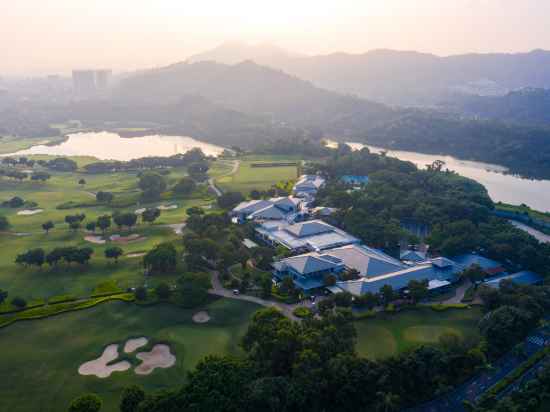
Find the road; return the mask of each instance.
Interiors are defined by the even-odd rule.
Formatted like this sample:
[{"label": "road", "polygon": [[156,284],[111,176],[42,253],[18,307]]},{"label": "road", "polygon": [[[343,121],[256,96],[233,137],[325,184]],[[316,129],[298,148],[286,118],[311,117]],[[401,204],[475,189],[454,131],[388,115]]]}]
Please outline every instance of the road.
[{"label": "road", "polygon": [[[219,197],[224,193],[216,186],[214,178],[209,178],[208,182],[210,189],[214,192],[217,197]],[[232,169],[230,172],[222,176],[230,176],[236,173],[238,169],[240,164],[240,160],[234,160],[233,162]]]},{"label": "road", "polygon": [[240,295],[235,295],[232,290],[228,290],[223,287],[219,278],[219,272],[211,272],[212,276],[211,280],[213,288],[208,291],[211,294],[231,299],[246,301],[254,303],[266,307],[274,307],[282,312],[286,316],[292,320],[299,321],[300,319],[293,314],[294,309],[300,305],[298,304],[292,305],[279,302],[276,302],[248,295],[238,294]]},{"label": "road", "polygon": [[[524,344],[525,356],[519,356],[511,352],[501,358],[492,364],[492,368],[476,376],[444,396],[435,399],[425,404],[409,410],[409,412],[464,412],[463,400],[474,402],[489,389],[512,372],[518,367],[527,359],[550,344],[550,326],[538,329],[531,334],[525,339]],[[512,390],[516,389],[525,378],[540,366],[540,361],[535,367],[529,370],[522,378],[515,382],[505,390],[507,394]]]}]

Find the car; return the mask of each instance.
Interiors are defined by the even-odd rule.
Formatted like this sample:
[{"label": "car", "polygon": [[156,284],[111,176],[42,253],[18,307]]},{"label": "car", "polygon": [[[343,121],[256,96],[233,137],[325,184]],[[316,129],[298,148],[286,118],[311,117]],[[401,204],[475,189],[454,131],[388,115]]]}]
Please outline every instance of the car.
[{"label": "car", "polygon": [[233,292],[234,295],[239,295],[240,293],[241,292],[237,289],[234,289]]}]

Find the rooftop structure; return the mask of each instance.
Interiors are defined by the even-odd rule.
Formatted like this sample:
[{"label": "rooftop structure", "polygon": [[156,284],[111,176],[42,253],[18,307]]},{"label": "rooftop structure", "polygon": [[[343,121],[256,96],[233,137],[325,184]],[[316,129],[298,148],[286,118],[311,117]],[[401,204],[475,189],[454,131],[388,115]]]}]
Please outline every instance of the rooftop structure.
[{"label": "rooftop structure", "polygon": [[346,245],[360,243],[358,239],[337,228],[319,220],[313,220],[300,223],[292,224],[283,221],[275,222],[266,222],[260,225],[256,230],[258,237],[263,240],[272,245],[281,245],[291,250],[316,251],[320,251]]},{"label": "rooftop structure", "polygon": [[351,175],[345,175],[340,178],[340,179],[343,183],[351,185],[365,185],[369,182],[369,177],[367,176]]},{"label": "rooftop structure", "polygon": [[448,259],[442,258],[440,259],[427,261],[414,266],[390,273],[374,277],[364,277],[357,281],[338,282],[337,285],[342,289],[354,295],[359,296],[369,292],[377,294],[384,285],[390,285],[395,290],[405,289],[411,280],[415,280],[419,281],[428,280],[431,290],[449,285],[457,280],[457,274],[463,270],[462,266]]},{"label": "rooftop structure", "polygon": [[494,278],[483,283],[490,287],[498,289],[502,280],[509,280],[517,284],[522,285],[532,285],[541,284],[543,281],[543,277],[536,273],[529,271],[522,271],[512,274],[508,274]]},{"label": "rooftop structure", "polygon": [[302,200],[294,197],[281,197],[277,198],[272,198],[268,200],[254,200],[241,203],[234,208],[231,213],[232,215],[242,221],[246,219],[253,220],[283,220],[287,219],[292,215],[297,213],[301,209]]},{"label": "rooftop structure", "polygon": [[304,197],[315,196],[318,190],[324,186],[326,181],[321,176],[315,175],[302,175],[295,184],[293,188],[293,195],[300,197]]},{"label": "rooftop structure", "polygon": [[406,251],[400,253],[400,258],[402,261],[415,262],[421,262],[426,260],[428,255],[424,252],[413,250],[406,250]]},{"label": "rooftop structure", "polygon": [[487,275],[491,276],[504,273],[506,272],[506,269],[498,262],[488,258],[475,254],[471,253],[458,256],[453,258],[453,261],[461,265],[466,269],[474,265],[478,265]]}]

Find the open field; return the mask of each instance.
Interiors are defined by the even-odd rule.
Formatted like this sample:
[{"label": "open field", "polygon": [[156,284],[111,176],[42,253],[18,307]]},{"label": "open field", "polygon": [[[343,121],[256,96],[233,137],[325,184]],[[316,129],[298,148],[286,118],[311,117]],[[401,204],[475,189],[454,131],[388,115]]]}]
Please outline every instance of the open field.
[{"label": "open field", "polygon": [[242,158],[238,169],[235,174],[222,176],[216,178],[216,184],[224,191],[238,191],[242,193],[246,196],[254,189],[261,190],[266,190],[278,182],[296,179],[297,175],[297,166],[269,167],[252,167],[252,164],[266,162],[292,162],[298,160],[293,158],[277,156],[248,156]]},{"label": "open field", "polygon": [[[245,331],[251,314],[260,307],[250,303],[225,299],[221,299],[209,304],[205,308],[212,319],[207,323],[197,324],[192,321],[193,314],[202,309],[186,310],[168,304],[145,307],[119,302],[107,303],[88,310],[65,314],[42,320],[17,323],[0,330],[0,394],[2,410],[13,412],[56,412],[66,410],[71,399],[87,392],[97,392],[105,401],[102,411],[109,412],[118,410],[118,400],[123,386],[139,383],[149,391],[170,387],[176,387],[183,382],[186,373],[203,357],[210,354],[239,354],[238,341]],[[125,342],[128,338],[146,336],[153,342],[165,342],[171,345],[171,350],[176,356],[176,365],[168,369],[156,369],[151,375],[136,375],[133,371],[117,372],[105,379],[78,375],[78,368],[82,363],[98,357],[106,346],[112,343]]]},{"label": "open field", "polygon": [[437,343],[439,338],[443,333],[452,332],[456,333],[467,339],[478,339],[477,323],[481,316],[481,312],[478,308],[464,309],[451,309],[440,312],[427,308],[413,310],[408,310],[392,314],[379,314],[375,317],[354,322],[358,336],[357,350],[360,355],[373,359],[379,359],[395,355],[419,345]]},{"label": "open field", "polygon": [[[7,217],[11,225],[10,232],[0,233],[0,288],[8,291],[11,297],[20,296],[28,300],[63,294],[87,295],[99,283],[113,279],[122,287],[135,286],[144,282],[140,258],[122,257],[117,265],[107,261],[103,254],[110,243],[99,245],[85,241],[86,232],[82,229],[73,234],[64,221],[65,216],[84,213],[86,218],[82,226],[102,215],[136,210],[140,208],[162,205],[178,205],[176,209],[162,211],[160,218],[152,225],[141,223],[130,231],[125,228],[119,230],[113,223],[106,235],[118,234],[125,236],[131,233],[137,234],[146,239],[134,243],[120,244],[126,254],[147,251],[159,243],[179,238],[173,230],[165,225],[183,223],[187,217],[186,209],[192,206],[205,206],[213,203],[213,198],[207,194],[206,186],[200,186],[192,196],[185,198],[178,198],[167,192],[160,201],[145,204],[140,201],[140,192],[137,186],[138,177],[136,172],[104,174],[66,173],[50,172],[52,177],[44,183],[28,180],[17,182],[5,178],[0,180],[0,202],[15,196],[35,202],[43,212],[32,215],[23,216],[16,213],[26,208],[0,208],[0,214]],[[17,255],[29,249],[40,247],[47,252],[55,248],[65,246],[92,247],[95,252],[89,265],[68,267],[62,265],[52,270],[46,264],[42,269],[18,267],[14,262]],[[112,205],[101,205],[96,203],[94,194],[101,190],[113,192],[115,198]],[[174,168],[166,178],[169,186],[173,185],[176,181],[187,174],[185,168]],[[40,226],[50,219],[56,225],[47,236]],[[56,207],[71,201],[76,207],[61,210]],[[74,158],[81,166],[93,160],[93,158]],[[81,177],[87,181],[85,185],[77,184]],[[156,277],[150,284],[158,282]]]},{"label": "open field", "polygon": [[35,145],[43,144],[58,143],[63,141],[66,138],[62,136],[45,137],[39,138],[26,138],[7,136],[0,136],[0,154],[5,154],[27,149]]}]

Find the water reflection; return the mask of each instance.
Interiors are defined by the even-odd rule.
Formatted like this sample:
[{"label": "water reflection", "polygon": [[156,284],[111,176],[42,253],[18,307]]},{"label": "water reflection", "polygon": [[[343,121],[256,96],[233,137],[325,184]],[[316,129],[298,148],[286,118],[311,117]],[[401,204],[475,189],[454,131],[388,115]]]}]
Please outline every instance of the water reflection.
[{"label": "water reflection", "polygon": [[180,153],[184,153],[194,148],[199,148],[207,155],[217,156],[224,150],[222,147],[202,142],[189,137],[175,136],[163,136],[159,135],[140,137],[124,138],[115,133],[105,132],[93,132],[89,133],[80,133],[68,135],[68,139],[63,143],[56,145],[37,145],[25,150],[19,151],[9,155],[24,155],[39,154],[65,156],[92,156],[102,160],[119,160],[124,161],[147,156],[169,156]]}]

